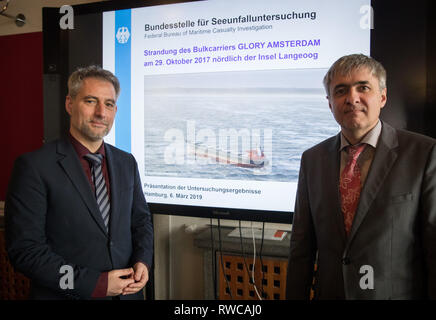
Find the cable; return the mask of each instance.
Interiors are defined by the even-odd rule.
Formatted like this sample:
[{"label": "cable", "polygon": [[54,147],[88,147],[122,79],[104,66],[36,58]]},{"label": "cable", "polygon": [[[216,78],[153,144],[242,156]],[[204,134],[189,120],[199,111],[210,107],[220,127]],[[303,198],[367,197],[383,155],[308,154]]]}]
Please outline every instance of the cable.
[{"label": "cable", "polygon": [[10,0],[6,0],[6,2],[3,6],[3,7],[0,8],[0,14],[1,14],[7,10]]},{"label": "cable", "polygon": [[245,251],[243,245],[242,239],[242,235],[241,220],[239,220],[239,228],[240,240],[241,250],[243,257],[245,267],[247,271],[248,276],[249,275],[249,271],[247,263],[245,257]]},{"label": "cable", "polygon": [[261,245],[259,253],[259,255],[261,266],[262,278],[261,285],[261,289],[262,297],[265,297],[263,282],[265,278],[264,266],[263,263],[262,255],[264,239],[265,223],[263,220],[262,226],[262,230]]},{"label": "cable", "polygon": [[241,250],[245,267],[247,274],[250,280],[250,273],[246,260],[245,255],[245,251],[243,246],[242,235],[241,220],[239,220],[239,228],[240,240]]},{"label": "cable", "polygon": [[[249,278],[250,281],[251,279],[251,284],[252,284],[256,292],[257,292],[257,288],[254,277],[250,277],[250,272],[245,256],[246,256],[242,240],[242,235],[241,220],[239,220],[239,226],[240,242],[243,259],[246,271]],[[253,265],[253,271],[254,269],[254,263]]]},{"label": "cable", "polygon": [[216,263],[215,258],[216,260],[216,254],[214,248],[213,226],[213,221],[211,216],[210,221],[210,225],[211,243],[211,251],[212,255],[211,259],[212,263],[212,267],[213,285],[214,295],[214,299],[217,300],[216,280]]},{"label": "cable", "polygon": [[251,227],[253,243],[253,262],[252,275],[252,279],[255,291],[260,301],[261,300],[262,300],[261,296],[260,296],[256,286],[255,283],[255,279],[254,274],[255,270],[256,252],[255,240],[253,224],[251,221]]},{"label": "cable", "polygon": [[225,273],[224,263],[223,261],[222,248],[221,231],[220,220],[219,218],[217,219],[218,223],[218,227],[219,245],[220,256],[222,271],[223,275],[226,282],[226,285],[229,292],[230,297],[233,301],[233,298],[230,287],[227,277]]}]

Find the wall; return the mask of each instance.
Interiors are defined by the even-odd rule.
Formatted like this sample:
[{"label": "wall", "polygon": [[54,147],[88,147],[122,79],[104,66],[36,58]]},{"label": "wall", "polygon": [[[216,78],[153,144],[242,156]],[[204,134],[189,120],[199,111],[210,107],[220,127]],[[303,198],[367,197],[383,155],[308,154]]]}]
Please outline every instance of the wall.
[{"label": "wall", "polygon": [[2,150],[2,157],[0,157],[0,200],[4,200],[9,179],[15,158],[22,153],[36,149],[42,145],[43,127],[43,120],[42,71],[42,33],[30,33],[26,34],[0,36],[0,45],[1,51],[0,68],[1,72],[0,85],[2,92],[0,96],[0,150]]}]

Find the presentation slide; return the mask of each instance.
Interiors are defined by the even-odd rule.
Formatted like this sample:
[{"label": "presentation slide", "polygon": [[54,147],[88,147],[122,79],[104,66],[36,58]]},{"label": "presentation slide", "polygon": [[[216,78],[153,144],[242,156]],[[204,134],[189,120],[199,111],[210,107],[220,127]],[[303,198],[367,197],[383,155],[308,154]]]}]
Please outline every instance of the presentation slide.
[{"label": "presentation slide", "polygon": [[303,151],[339,132],[339,127],[332,116],[322,83],[324,75],[333,62],[345,54],[370,52],[369,0],[282,0],[256,0],[244,1],[210,0],[205,1],[105,12],[103,16],[103,67],[113,71],[121,81],[121,93],[114,127],[105,141],[133,154],[138,162],[144,194],[149,203],[293,212],[301,155]]}]

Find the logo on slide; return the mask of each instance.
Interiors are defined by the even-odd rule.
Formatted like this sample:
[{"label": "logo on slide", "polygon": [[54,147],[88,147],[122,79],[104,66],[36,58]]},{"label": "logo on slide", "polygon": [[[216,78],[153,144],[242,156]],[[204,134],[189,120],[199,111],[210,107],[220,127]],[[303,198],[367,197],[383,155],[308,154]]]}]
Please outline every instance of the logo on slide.
[{"label": "logo on slide", "polygon": [[129,31],[127,27],[119,27],[116,36],[118,42],[121,44],[127,43],[129,39],[130,35]]}]

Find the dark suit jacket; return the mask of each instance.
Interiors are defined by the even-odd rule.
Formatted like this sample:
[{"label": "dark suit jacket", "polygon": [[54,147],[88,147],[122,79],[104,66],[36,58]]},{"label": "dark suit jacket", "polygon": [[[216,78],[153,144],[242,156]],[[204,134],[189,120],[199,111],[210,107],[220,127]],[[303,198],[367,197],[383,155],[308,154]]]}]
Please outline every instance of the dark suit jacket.
[{"label": "dark suit jacket", "polygon": [[[9,258],[16,269],[31,279],[31,298],[40,299],[90,298],[101,272],[130,267],[139,260],[151,267],[153,252],[153,230],[150,213],[143,194],[136,161],[133,156],[105,143],[105,147],[111,191],[111,203],[110,230],[109,235],[105,230],[104,224],[89,182],[79,161],[77,154],[69,141],[59,140],[45,145],[37,151],[20,156],[15,163],[8,190],[5,207],[6,243]],[[62,265],[71,265],[74,270],[74,289],[60,289],[60,279],[64,274],[59,272]],[[142,291],[134,295],[121,296],[122,299],[142,298]]]},{"label": "dark suit jacket", "polygon": [[[368,175],[362,190],[360,200],[349,236],[345,234],[343,218],[340,207],[340,199],[338,186],[340,166],[340,135],[331,138],[304,152],[302,157],[293,225],[287,279],[287,299],[308,299],[313,275],[313,264],[317,253],[318,270],[316,274],[315,298],[322,299],[407,299],[436,298],[436,143],[434,139],[402,130],[397,130],[383,122],[382,131]],[[362,289],[360,282],[370,275],[365,266],[370,266],[373,270],[373,281],[374,289]]]}]

